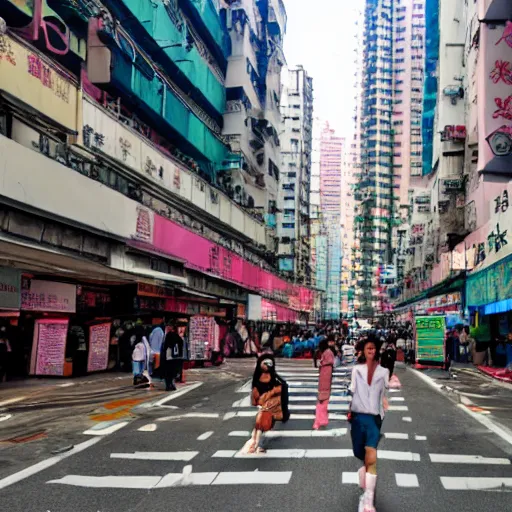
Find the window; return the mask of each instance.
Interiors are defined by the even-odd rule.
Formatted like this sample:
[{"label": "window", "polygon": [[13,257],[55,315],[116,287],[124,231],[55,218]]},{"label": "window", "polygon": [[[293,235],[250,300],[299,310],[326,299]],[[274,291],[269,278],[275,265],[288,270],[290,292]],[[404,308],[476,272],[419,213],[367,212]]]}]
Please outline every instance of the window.
[{"label": "window", "polygon": [[294,191],[295,191],[295,184],[293,183],[289,183],[291,184],[283,184],[282,186],[283,190]]},{"label": "window", "polygon": [[295,172],[288,172],[287,176],[290,178],[296,178],[297,173]]},{"label": "window", "polygon": [[282,226],[283,229],[295,229],[295,223],[283,223]]}]

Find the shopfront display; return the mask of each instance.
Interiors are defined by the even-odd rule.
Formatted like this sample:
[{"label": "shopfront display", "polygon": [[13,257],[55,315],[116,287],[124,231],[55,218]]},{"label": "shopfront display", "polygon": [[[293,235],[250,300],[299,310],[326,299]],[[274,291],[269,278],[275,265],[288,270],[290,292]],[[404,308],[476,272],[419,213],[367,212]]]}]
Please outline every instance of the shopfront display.
[{"label": "shopfront display", "polygon": [[68,319],[40,319],[35,322],[34,330],[30,374],[40,376],[67,376],[71,374],[71,368],[67,368],[65,362],[65,356],[68,328]]},{"label": "shopfront display", "polygon": [[106,370],[108,366],[111,323],[104,323],[90,326],[89,331],[89,347],[87,368],[87,372],[93,372]]},{"label": "shopfront display", "polygon": [[444,316],[415,316],[415,323],[416,353],[416,362],[421,365],[434,363],[435,364],[443,364],[445,359],[445,333],[446,325]]}]

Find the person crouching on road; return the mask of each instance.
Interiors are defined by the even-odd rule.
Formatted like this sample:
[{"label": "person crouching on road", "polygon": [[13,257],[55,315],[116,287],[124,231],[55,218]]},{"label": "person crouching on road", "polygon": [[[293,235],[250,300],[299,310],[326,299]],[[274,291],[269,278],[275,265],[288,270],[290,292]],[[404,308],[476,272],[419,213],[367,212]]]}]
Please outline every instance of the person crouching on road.
[{"label": "person crouching on road", "polygon": [[334,353],[329,346],[328,341],[324,340],[319,343],[320,360],[319,364],[318,397],[316,407],[316,414],[313,429],[315,430],[328,425],[328,406],[331,393],[333,370],[335,358]]},{"label": "person crouching on road", "polygon": [[184,341],[178,333],[176,325],[172,325],[169,330],[162,345],[161,359],[164,363],[164,375],[166,386],[166,391],[176,391],[175,380],[178,374],[180,374],[183,368],[184,348]]},{"label": "person crouching on road", "polygon": [[374,499],[377,477],[377,450],[380,439],[380,432],[385,412],[388,408],[387,392],[389,384],[389,371],[379,365],[379,349],[377,341],[367,337],[362,343],[362,355],[359,363],[353,368],[350,389],[352,400],[349,415],[349,419],[351,423],[351,434],[354,456],[364,462],[364,466],[359,471],[359,486],[366,491],[362,497],[362,505],[364,512],[375,512]]},{"label": "person crouching on road", "polygon": [[256,422],[247,449],[249,453],[263,453],[265,450],[260,446],[262,434],[272,429],[276,421],[281,421],[284,419],[282,403],[283,384],[277,376],[275,368],[275,361],[272,355],[264,354],[258,358],[252,381],[252,406],[259,406],[259,411],[256,417]]}]

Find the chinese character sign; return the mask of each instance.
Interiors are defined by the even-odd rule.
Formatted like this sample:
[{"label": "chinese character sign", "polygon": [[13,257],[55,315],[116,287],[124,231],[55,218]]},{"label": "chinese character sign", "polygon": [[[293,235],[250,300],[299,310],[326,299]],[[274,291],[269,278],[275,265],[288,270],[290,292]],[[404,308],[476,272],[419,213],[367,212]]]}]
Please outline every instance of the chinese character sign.
[{"label": "chinese character sign", "polygon": [[416,358],[419,363],[431,362],[440,363],[444,362],[445,332],[445,316],[419,316],[415,318],[416,344]]}]

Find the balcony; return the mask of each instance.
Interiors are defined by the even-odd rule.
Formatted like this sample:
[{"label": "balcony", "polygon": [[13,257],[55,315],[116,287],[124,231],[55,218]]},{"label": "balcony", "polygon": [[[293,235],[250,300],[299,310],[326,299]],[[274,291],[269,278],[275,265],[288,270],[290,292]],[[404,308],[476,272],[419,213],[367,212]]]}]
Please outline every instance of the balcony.
[{"label": "balcony", "polygon": [[277,35],[282,38],[286,32],[287,18],[286,10],[284,5],[283,0],[270,0],[269,12],[268,16],[269,26],[270,31],[273,35]]}]

